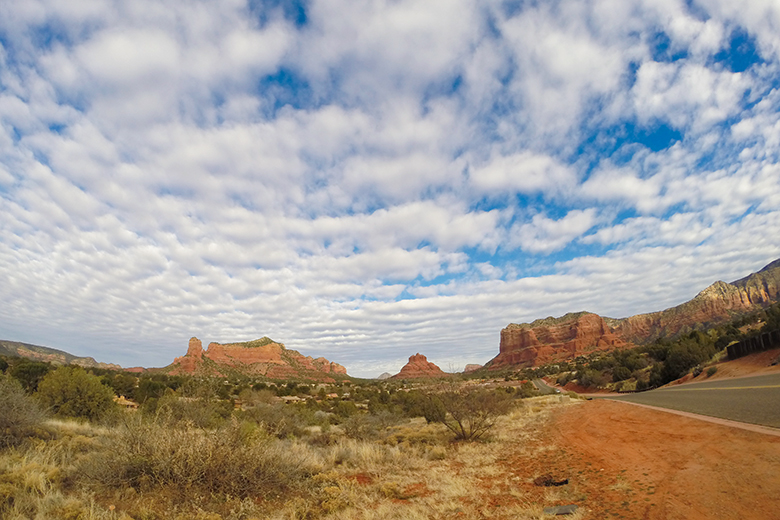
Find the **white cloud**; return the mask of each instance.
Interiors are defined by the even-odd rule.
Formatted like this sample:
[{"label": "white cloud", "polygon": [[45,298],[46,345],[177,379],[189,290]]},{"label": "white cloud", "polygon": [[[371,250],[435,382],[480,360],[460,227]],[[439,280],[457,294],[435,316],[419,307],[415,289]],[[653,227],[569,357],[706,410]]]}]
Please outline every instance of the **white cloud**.
[{"label": "white cloud", "polygon": [[[503,6],[470,2],[310,2],[301,28],[283,17],[281,9],[230,2],[80,2],[76,5],[31,0],[0,3],[0,316],[0,334],[129,365],[164,364],[183,353],[190,335],[223,342],[269,335],[292,347],[344,363],[356,375],[374,375],[420,350],[444,368],[486,361],[497,352],[498,331],[508,323],[584,309],[616,316],[657,309],[692,296],[717,277],[738,278],[780,255],[772,230],[779,226],[780,95],[775,88],[779,60],[778,11],[772,2],[697,2],[701,17],[684,1],[563,0],[523,6],[509,15]],[[714,59],[740,26],[756,41],[764,63],[735,74]],[[680,130],[682,140],[657,152],[632,142],[627,128],[650,129],[660,121]],[[661,32],[668,38],[668,50],[655,49]],[[571,257],[585,245],[593,256]]]},{"label": "white cloud", "polygon": [[484,165],[475,167],[470,173],[470,182],[478,190],[492,194],[509,193],[531,193],[540,192],[550,195],[569,192],[576,185],[577,179],[576,175],[572,169],[550,156],[538,154],[529,151],[525,151],[520,153],[508,155],[499,155]]},{"label": "white cloud", "polygon": [[510,229],[510,235],[508,243],[509,247],[520,247],[524,250],[533,253],[550,253],[559,250],[588,231],[595,225],[597,218],[596,210],[592,208],[584,210],[572,210],[563,217],[557,220],[552,219],[539,214],[533,216],[530,223],[516,224]]}]

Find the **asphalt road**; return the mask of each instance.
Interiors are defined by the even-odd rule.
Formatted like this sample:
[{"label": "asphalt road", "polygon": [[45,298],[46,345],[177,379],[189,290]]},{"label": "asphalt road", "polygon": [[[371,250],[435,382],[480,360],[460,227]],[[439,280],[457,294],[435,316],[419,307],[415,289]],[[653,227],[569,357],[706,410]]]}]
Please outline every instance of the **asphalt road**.
[{"label": "asphalt road", "polygon": [[542,395],[546,395],[558,393],[560,392],[558,390],[548,385],[541,379],[534,379],[532,382],[540,392]]},{"label": "asphalt road", "polygon": [[696,383],[632,394],[627,394],[616,397],[607,397],[611,399],[632,402],[754,424],[780,428],[780,374],[770,374],[761,376]]}]

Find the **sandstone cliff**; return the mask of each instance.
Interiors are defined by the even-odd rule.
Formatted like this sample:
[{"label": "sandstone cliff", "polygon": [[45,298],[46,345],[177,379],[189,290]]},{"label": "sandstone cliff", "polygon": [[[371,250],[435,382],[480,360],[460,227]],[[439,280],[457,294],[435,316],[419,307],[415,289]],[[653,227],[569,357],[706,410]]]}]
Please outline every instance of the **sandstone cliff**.
[{"label": "sandstone cliff", "polygon": [[617,320],[610,320],[610,324],[623,339],[636,343],[645,343],[661,337],[672,336],[695,329],[726,322],[736,316],[770,304],[778,299],[780,292],[780,260],[776,260],[759,271],[739,280],[729,283],[717,281],[702,291],[691,300],[680,305],[659,312],[637,315]]},{"label": "sandstone cliff", "polygon": [[558,361],[562,361],[597,350],[620,348],[626,346],[625,342],[617,336],[603,318],[593,313],[581,312],[567,314],[559,318],[549,318],[537,320],[531,323],[511,324],[501,331],[499,354],[487,364],[491,370],[510,366],[527,367]]},{"label": "sandstone cliff", "polygon": [[316,359],[285,348],[283,344],[274,341],[266,337],[254,341],[224,344],[214,342],[210,343],[204,352],[201,342],[198,338],[192,337],[189,342],[187,353],[181,357],[177,357],[167,369],[173,374],[227,375],[234,371],[249,375],[260,375],[274,379],[299,378],[319,381],[332,382],[335,376],[346,376],[346,368],[321,357]]},{"label": "sandstone cliff", "polygon": [[425,355],[417,353],[409,358],[408,363],[402,368],[400,372],[392,377],[394,379],[432,378],[437,378],[448,377],[449,375],[441,370],[438,366],[433,363],[428,361]]},{"label": "sandstone cliff", "polygon": [[584,312],[568,314],[560,318],[547,318],[524,324],[511,324],[501,331],[499,353],[487,366],[492,369],[507,367],[525,367],[566,360],[596,350],[606,350],[650,342],[660,337],[670,337],[696,329],[725,322],[739,315],[769,305],[780,298],[780,259],[769,264],[758,272],[730,283],[717,281],[689,301],[667,310],[619,319],[603,318],[595,314]]}]

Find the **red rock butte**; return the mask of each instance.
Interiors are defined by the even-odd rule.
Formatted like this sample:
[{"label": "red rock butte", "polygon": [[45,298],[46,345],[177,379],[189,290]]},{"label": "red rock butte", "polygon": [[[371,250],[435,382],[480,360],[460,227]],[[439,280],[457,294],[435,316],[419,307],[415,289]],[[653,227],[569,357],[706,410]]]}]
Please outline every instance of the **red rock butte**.
[{"label": "red rock butte", "polygon": [[594,351],[625,347],[627,343],[618,337],[602,317],[592,313],[581,312],[567,314],[559,318],[549,318],[537,320],[529,324],[511,324],[501,331],[499,353],[489,364],[489,369],[497,369],[512,366],[535,366],[557,361],[561,361]]},{"label": "red rock butte", "polygon": [[259,375],[274,379],[301,378],[322,381],[334,381],[332,375],[346,376],[346,368],[323,357],[317,358],[305,356],[294,350],[288,350],[282,344],[265,337],[254,341],[224,344],[212,342],[204,352],[202,342],[194,336],[189,342],[187,353],[181,357],[177,357],[169,367],[170,374],[185,374],[224,375],[230,371],[239,371],[248,375]]},{"label": "red rock butte", "polygon": [[400,372],[391,377],[395,379],[433,378],[438,378],[447,377],[450,375],[442,371],[438,366],[433,363],[428,361],[425,355],[417,353],[409,358],[408,363],[402,368]]}]

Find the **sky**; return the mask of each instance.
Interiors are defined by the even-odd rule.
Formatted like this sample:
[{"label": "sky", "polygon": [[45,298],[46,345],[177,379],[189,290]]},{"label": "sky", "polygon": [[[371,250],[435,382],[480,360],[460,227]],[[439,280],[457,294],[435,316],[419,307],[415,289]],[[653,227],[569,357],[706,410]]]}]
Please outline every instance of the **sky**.
[{"label": "sky", "polygon": [[491,360],[498,352],[500,330],[508,324],[584,310],[615,318],[674,307],[717,280],[734,281],[780,257],[780,4],[775,0],[423,0],[202,1],[198,0],[3,0],[0,4],[0,338],[47,346],[125,366],[164,366],[185,353],[190,336],[217,343],[270,337],[306,355],[327,357],[360,378],[398,372],[410,355],[421,352],[447,372]]}]

